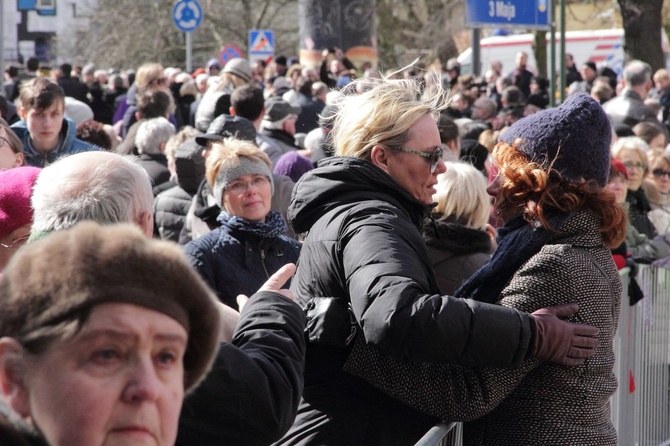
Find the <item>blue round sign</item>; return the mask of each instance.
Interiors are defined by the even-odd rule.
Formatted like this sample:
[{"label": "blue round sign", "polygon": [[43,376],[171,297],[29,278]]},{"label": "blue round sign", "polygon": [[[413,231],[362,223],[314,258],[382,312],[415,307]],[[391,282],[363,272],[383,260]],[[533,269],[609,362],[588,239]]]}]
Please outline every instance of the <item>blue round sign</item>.
[{"label": "blue round sign", "polygon": [[175,3],[172,12],[173,22],[178,29],[183,32],[190,32],[196,29],[202,21],[203,15],[202,8],[197,0],[180,0]]}]

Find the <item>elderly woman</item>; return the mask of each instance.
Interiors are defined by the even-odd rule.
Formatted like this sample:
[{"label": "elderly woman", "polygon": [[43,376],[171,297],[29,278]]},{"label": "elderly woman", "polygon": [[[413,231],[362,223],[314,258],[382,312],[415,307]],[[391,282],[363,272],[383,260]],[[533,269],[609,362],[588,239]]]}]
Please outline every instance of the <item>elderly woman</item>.
[{"label": "elderly woman", "polygon": [[628,190],[626,201],[629,205],[629,218],[631,223],[639,233],[643,234],[649,238],[654,238],[657,234],[656,230],[648,217],[648,213],[651,209],[648,198],[643,187],[643,182],[649,171],[649,161],[647,155],[649,151],[649,146],[639,137],[632,136],[620,138],[613,144],[611,150],[612,156],[622,162],[626,167],[628,174]]},{"label": "elderly woman", "polygon": [[382,378],[378,372],[389,369],[389,359],[368,355],[365,363],[360,356],[347,369],[360,372],[359,366],[365,365],[366,373],[357,373],[408,404],[443,419],[465,421],[464,445],[490,445],[573,444],[600,446],[617,444],[617,435],[611,420],[609,401],[618,384],[613,371],[614,358],[613,339],[617,326],[622,284],[609,250],[625,239],[626,215],[606,187],[610,165],[609,145],[610,123],[601,106],[584,92],[572,96],[560,107],[540,112],[511,126],[494,150],[493,159],[500,172],[488,190],[496,198],[495,207],[506,223],[500,230],[499,245],[490,262],[459,289],[455,294],[531,312],[542,306],[562,304],[576,298],[580,305],[578,320],[598,327],[601,347],[593,357],[574,369],[535,360],[526,361],[516,370],[429,365],[405,367],[392,378]]},{"label": "elderly woman", "polygon": [[33,210],[31,206],[31,199],[33,187],[41,170],[29,165],[6,170],[0,170],[0,275],[10,259],[27,240],[30,234],[33,218]]},{"label": "elderly woman", "polygon": [[149,444],[169,446],[175,444],[179,415],[184,395],[198,385],[209,369],[218,345],[220,327],[215,297],[184,259],[179,248],[169,243],[149,240],[135,227],[123,225],[105,227],[87,221],[68,231],[57,232],[22,249],[13,259],[0,280],[0,296],[3,310],[0,315],[0,381],[2,391],[0,433],[3,445],[98,446],[105,444]]},{"label": "elderly woman", "polygon": [[[445,104],[441,95],[424,100],[419,84],[414,80],[382,80],[374,85],[364,85],[362,94],[344,96],[331,133],[338,156],[320,162],[319,167],[305,174],[296,186],[288,214],[296,233],[308,232],[291,288],[307,312],[306,333],[308,340],[303,398],[294,426],[279,444],[413,445],[437,420],[394,400],[367,383],[342,371],[355,337],[400,360],[508,367],[517,366],[528,356],[565,364],[581,364],[596,343],[593,328],[558,320],[547,308],[531,316],[514,309],[441,295],[418,227],[431,208],[438,175],[445,171],[435,113]],[[574,305],[552,310],[565,316],[575,311]],[[352,82],[349,92],[355,91],[361,80]],[[556,329],[556,336],[547,333],[549,324]],[[565,295],[566,301],[580,297]],[[500,296],[492,292],[491,302]]]},{"label": "elderly woman", "polygon": [[651,209],[648,214],[649,219],[653,224],[658,234],[666,234],[670,233],[670,154],[664,153],[654,158],[651,165],[651,178],[652,184],[656,187],[650,188],[649,199]]},{"label": "elderly woman", "polygon": [[221,212],[216,220],[222,225],[209,233],[186,244],[185,251],[188,259],[205,280],[215,291],[224,304],[237,308],[236,298],[238,294],[252,295],[271,275],[285,264],[297,262],[301,244],[285,235],[286,225],[279,213],[270,210],[274,186],[271,163],[267,155],[251,142],[228,137],[219,143],[213,143],[206,160],[206,178]]},{"label": "elderly woman", "polygon": [[424,223],[423,236],[428,248],[428,253],[437,281],[441,293],[452,295],[460,285],[489,260],[495,244],[495,229],[487,223],[489,218],[490,204],[486,181],[480,171],[467,162],[445,162],[446,172],[438,176],[437,191],[433,198],[437,205],[433,210],[431,218]]}]

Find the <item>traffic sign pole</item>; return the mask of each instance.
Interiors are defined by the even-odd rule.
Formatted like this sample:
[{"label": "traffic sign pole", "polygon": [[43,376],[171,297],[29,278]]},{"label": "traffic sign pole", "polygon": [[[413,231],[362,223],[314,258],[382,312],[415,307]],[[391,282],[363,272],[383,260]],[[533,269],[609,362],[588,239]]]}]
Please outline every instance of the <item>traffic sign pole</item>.
[{"label": "traffic sign pole", "polygon": [[192,49],[191,32],[187,32],[186,35],[186,70],[189,74],[192,70]]}]

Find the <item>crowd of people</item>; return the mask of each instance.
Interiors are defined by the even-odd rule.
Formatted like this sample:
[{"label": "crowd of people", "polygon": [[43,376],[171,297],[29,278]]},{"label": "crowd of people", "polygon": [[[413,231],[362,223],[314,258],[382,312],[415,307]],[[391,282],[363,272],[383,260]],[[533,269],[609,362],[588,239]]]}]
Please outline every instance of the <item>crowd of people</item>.
[{"label": "crowd of people", "polygon": [[[0,123],[0,441],[9,445],[82,445],[152,441],[162,445],[244,444],[248,445],[357,444],[412,445],[438,420],[465,421],[464,444],[617,444],[608,401],[616,388],[613,342],[622,294],[618,269],[642,263],[670,264],[670,74],[637,60],[626,63],[620,78],[587,60],[579,69],[568,54],[568,97],[561,106],[549,108],[548,80],[536,74],[522,51],[507,74],[497,61],[479,78],[461,75],[457,60],[382,73],[370,67],[355,67],[338,48],[324,49],[321,66],[311,67],[281,56],[268,63],[237,58],[224,64],[214,58],[192,73],[150,62],[128,71],[64,64],[51,71],[30,58],[23,71],[8,67]],[[630,305],[644,297],[632,280]]]}]

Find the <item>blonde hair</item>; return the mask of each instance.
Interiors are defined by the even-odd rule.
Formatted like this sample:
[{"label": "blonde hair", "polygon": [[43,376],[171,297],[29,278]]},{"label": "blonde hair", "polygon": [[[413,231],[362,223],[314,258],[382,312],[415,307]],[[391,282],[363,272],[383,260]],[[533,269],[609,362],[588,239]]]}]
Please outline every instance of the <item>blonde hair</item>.
[{"label": "blonde hair", "polygon": [[644,165],[644,175],[646,176],[649,171],[649,160],[647,155],[650,151],[648,144],[641,138],[637,136],[632,136],[630,137],[623,137],[618,139],[611,147],[611,153],[612,157],[621,160],[621,155],[622,151],[627,150],[632,151],[637,153],[641,161]]},{"label": "blonde hair", "polygon": [[255,162],[264,162],[272,172],[272,163],[267,154],[251,142],[231,137],[218,142],[212,143],[205,163],[206,169],[205,175],[209,186],[213,188],[218,172],[223,169],[234,167],[239,165],[241,156]]},{"label": "blonde hair", "polygon": [[[430,115],[436,120],[439,112],[447,107],[449,103],[447,91],[441,88],[431,89],[431,94],[423,97],[424,93],[421,83],[415,79],[406,79],[398,80],[385,77],[381,79],[358,78],[343,88],[343,95],[338,104],[339,110],[335,118],[331,136],[337,155],[354,157],[369,160],[371,155],[372,148],[380,144],[396,150],[400,149],[408,139],[410,128],[423,116]],[[355,91],[365,92],[356,96]]]},{"label": "blonde hair", "polygon": [[438,181],[433,199],[437,204],[433,212],[440,215],[437,221],[443,221],[450,217],[456,218],[467,227],[475,229],[485,229],[489,218],[490,206],[486,180],[480,171],[468,163],[460,162],[445,162],[446,172],[438,176]]},{"label": "blonde hair", "polygon": [[140,66],[137,71],[135,79],[135,83],[138,89],[145,89],[149,85],[151,81],[156,80],[163,76],[164,76],[164,68],[161,64],[155,63],[147,63]]}]

